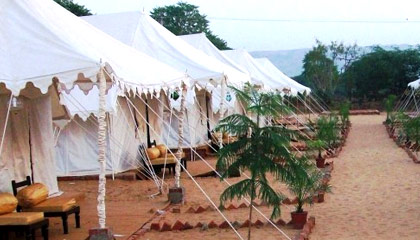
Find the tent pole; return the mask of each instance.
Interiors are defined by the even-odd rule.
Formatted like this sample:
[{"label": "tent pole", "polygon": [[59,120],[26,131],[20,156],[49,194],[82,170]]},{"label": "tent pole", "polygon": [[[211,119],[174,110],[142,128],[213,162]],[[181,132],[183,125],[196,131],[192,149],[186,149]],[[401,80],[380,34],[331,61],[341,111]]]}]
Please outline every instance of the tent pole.
[{"label": "tent pole", "polygon": [[98,156],[98,161],[100,165],[100,170],[98,192],[98,203],[97,210],[98,208],[99,225],[101,229],[104,229],[106,225],[106,211],[105,206],[106,184],[106,179],[105,175],[106,169],[106,130],[105,107],[106,81],[104,75],[104,70],[102,66],[99,73],[99,110],[98,123],[99,127],[98,132],[98,147],[99,151]]},{"label": "tent pole", "polygon": [[208,140],[210,140],[211,142],[212,139],[210,126],[209,111],[208,101],[210,101],[210,98],[207,96],[207,92],[205,92],[205,97],[206,111],[206,115],[207,133]]},{"label": "tent pole", "polygon": [[[151,139],[150,134],[150,129],[149,124],[146,124],[147,140],[147,147],[150,148],[152,147]],[[147,94],[145,100],[146,105],[145,110],[145,115],[146,121],[147,123],[151,122],[149,120],[149,109],[148,111],[149,106],[147,98]]]},{"label": "tent pole", "polygon": [[185,188],[181,186],[180,182],[181,166],[181,160],[183,157],[183,151],[182,147],[183,143],[183,123],[184,119],[186,87],[185,82],[181,82],[181,103],[179,112],[178,129],[178,149],[175,154],[176,158],[175,169],[175,182],[174,187],[169,188],[168,199],[172,204],[179,204],[179,203],[183,204],[185,199],[184,200],[185,194]]},{"label": "tent pole", "polygon": [[[220,110],[219,108],[220,115],[220,119],[219,121],[223,119],[224,117],[224,108],[225,90],[226,76],[223,77],[221,84],[221,93]],[[220,133],[218,136],[219,145],[219,149],[223,148],[223,133]]]}]

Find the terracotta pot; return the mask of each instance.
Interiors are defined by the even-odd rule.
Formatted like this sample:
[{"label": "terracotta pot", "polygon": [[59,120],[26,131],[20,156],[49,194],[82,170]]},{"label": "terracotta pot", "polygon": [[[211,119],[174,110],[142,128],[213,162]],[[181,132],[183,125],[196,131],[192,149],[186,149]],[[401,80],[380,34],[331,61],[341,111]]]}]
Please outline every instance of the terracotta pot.
[{"label": "terracotta pot", "polygon": [[302,229],[305,224],[307,220],[307,216],[308,212],[306,211],[304,211],[300,213],[295,212],[291,212],[292,223],[295,229]]},{"label": "terracotta pot", "polygon": [[317,197],[318,199],[318,203],[320,203],[324,202],[324,197],[325,193],[323,192],[319,192]]},{"label": "terracotta pot", "polygon": [[324,168],[325,166],[325,159],[321,157],[317,157],[316,160],[316,166],[319,168]]}]

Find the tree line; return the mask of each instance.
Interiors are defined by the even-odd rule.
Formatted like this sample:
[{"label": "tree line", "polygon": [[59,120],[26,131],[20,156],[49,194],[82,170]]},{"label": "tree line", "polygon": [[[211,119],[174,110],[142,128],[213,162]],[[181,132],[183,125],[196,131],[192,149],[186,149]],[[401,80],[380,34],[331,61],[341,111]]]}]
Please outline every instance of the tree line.
[{"label": "tree line", "polygon": [[305,56],[303,62],[303,73],[299,76],[295,77],[296,80],[312,88],[315,93],[321,96],[327,101],[331,103],[337,100],[347,99],[357,103],[383,101],[388,95],[393,94],[399,95],[403,93],[406,88],[408,83],[419,78],[420,68],[420,47],[413,47],[403,50],[396,47],[388,50],[378,46],[371,47],[368,51],[364,52],[356,44],[350,45],[346,45],[342,43],[332,42],[328,45],[317,40],[315,45]]}]

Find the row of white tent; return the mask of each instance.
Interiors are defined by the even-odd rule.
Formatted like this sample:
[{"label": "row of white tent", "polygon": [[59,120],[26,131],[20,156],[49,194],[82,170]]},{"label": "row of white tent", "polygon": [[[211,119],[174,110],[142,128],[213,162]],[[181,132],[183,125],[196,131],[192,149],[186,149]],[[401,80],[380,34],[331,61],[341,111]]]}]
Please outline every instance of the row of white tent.
[{"label": "row of white tent", "polygon": [[[58,192],[57,176],[97,174],[99,172],[97,138],[98,88],[90,82],[96,82],[98,71],[105,70],[108,88],[107,101],[108,141],[107,172],[114,173],[138,167],[138,145],[146,142],[148,124],[151,129],[149,138],[176,148],[178,121],[179,99],[173,99],[169,96],[185,84],[188,89],[186,99],[187,103],[184,146],[197,146],[207,140],[207,120],[214,126],[221,114],[241,111],[241,107],[225,87],[229,85],[240,87],[247,82],[260,85],[268,91],[288,89],[294,94],[311,91],[287,77],[267,59],[254,59],[244,50],[220,51],[202,34],[177,37],[144,13],[136,12],[93,16],[78,18],[51,0],[5,0],[0,3],[0,124],[1,133],[0,158],[0,191],[10,191],[10,179],[23,180],[26,175],[32,175],[35,181],[45,183],[52,193]],[[20,109],[16,101],[24,104]]]}]

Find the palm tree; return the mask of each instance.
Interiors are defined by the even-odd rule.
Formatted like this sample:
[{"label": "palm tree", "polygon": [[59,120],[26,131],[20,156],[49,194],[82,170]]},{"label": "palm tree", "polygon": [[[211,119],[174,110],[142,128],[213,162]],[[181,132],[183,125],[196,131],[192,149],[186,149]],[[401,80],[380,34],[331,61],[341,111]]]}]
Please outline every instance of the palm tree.
[{"label": "palm tree", "polygon": [[[244,115],[234,114],[222,119],[215,131],[226,132],[238,137],[238,140],[225,146],[219,150],[217,165],[218,169],[226,169],[222,176],[222,179],[228,177],[229,173],[237,169],[250,171],[250,178],[245,179],[225,189],[219,198],[222,206],[227,200],[240,199],[246,197],[250,197],[249,216],[249,221],[251,224],[252,218],[252,214],[255,198],[261,199],[273,208],[271,218],[274,219],[280,215],[280,206],[284,197],[282,193],[278,192],[271,187],[266,175],[270,173],[276,178],[284,181],[291,180],[297,170],[304,169],[300,166],[300,162],[289,151],[290,139],[294,134],[289,130],[282,126],[264,126],[260,127],[264,118],[279,117],[280,115],[289,111],[287,107],[283,104],[282,98],[279,94],[269,93],[262,93],[252,86],[248,84],[243,91],[236,88],[232,87],[239,100],[243,102],[246,107],[247,113],[253,115],[253,119]],[[249,240],[251,237],[251,225],[249,223],[248,236]]]}]

